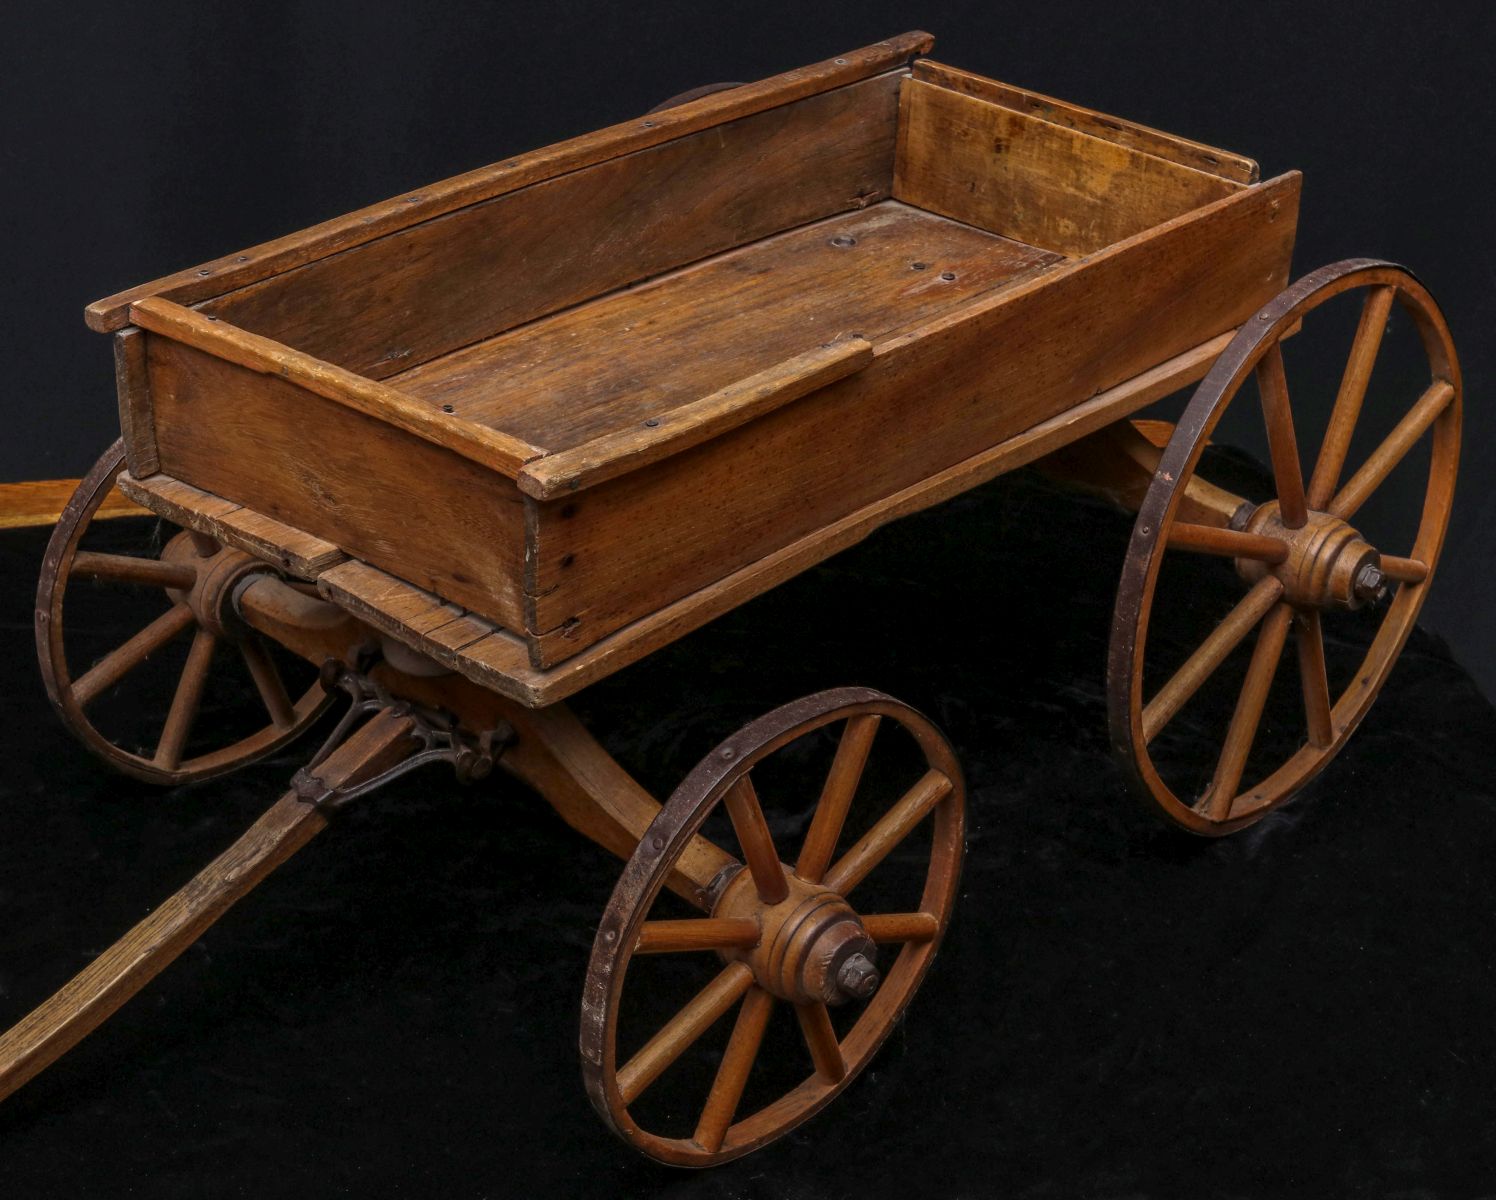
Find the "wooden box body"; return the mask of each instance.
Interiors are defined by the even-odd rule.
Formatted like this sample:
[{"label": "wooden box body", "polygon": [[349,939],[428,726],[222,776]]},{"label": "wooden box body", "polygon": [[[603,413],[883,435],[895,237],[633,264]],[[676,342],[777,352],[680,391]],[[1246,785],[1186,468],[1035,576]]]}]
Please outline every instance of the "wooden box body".
[{"label": "wooden box body", "polygon": [[92,305],[90,323],[116,332],[122,418],[132,474],[166,474],[330,541],[352,555],[495,622],[523,639],[535,667],[549,667],[751,564],[1010,439],[1233,328],[1286,284],[1297,216],[1298,175],[1259,183],[1249,161],[922,60],[929,39],[911,34],[826,63],[721,93],[480,171]]}]

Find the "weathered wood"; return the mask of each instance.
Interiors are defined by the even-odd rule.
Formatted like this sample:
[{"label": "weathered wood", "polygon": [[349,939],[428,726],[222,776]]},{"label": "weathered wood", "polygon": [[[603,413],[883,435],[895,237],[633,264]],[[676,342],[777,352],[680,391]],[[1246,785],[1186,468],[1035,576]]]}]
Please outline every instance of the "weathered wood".
[{"label": "weathered wood", "polygon": [[1242,322],[1286,282],[1300,179],[1289,175],[1238,193],[1081,261],[1062,263],[875,345],[874,362],[856,374],[685,453],[565,499],[535,503],[526,631],[540,665],[553,665],[637,619],[862,508],[984,451]]},{"label": "weathered wood", "polygon": [[521,496],[511,480],[468,459],[348,407],[323,400],[284,379],[259,374],[165,338],[152,337],[149,351],[163,472],[297,529],[309,531],[348,553],[389,568],[455,602],[478,607],[513,629],[522,628],[524,521]]},{"label": "weathered wood", "polygon": [[708,96],[651,116],[632,120],[469,172],[275,240],[130,289],[89,305],[85,316],[91,328],[108,333],[128,323],[128,306],[148,296],[163,296],[187,305],[245,286],[467,206],[574,171],[886,72],[929,50],[934,41],[928,33],[912,32],[815,64]]},{"label": "weathered wood", "polygon": [[458,414],[557,453],[607,435],[632,431],[821,343],[856,335],[876,345],[908,327],[951,312],[1059,258],[896,202],[885,202],[772,237],[480,343],[392,378],[391,384],[432,406],[451,405]]},{"label": "weathered wood", "polygon": [[577,491],[679,453],[861,369],[872,361],[872,347],[864,338],[852,336],[820,346],[725,387],[700,400],[641,423],[637,428],[607,434],[569,450],[532,461],[519,475],[519,487],[527,494],[542,500]]},{"label": "weathered wood", "polygon": [[[513,479],[525,462],[542,452],[505,433],[460,420],[415,401],[395,389],[318,360],[273,341],[163,299],[149,297],[132,306],[132,317],[139,326],[232,364],[280,380],[453,451]],[[155,351],[158,339],[152,340],[147,353]]]},{"label": "weathered wood", "polygon": [[595,296],[841,211],[861,209],[890,195],[901,71],[840,88],[562,176],[442,217],[209,301],[202,311],[369,378],[382,379]]},{"label": "weathered wood", "polygon": [[118,488],[148,511],[153,511],[172,522],[276,564],[289,573],[305,579],[314,579],[323,571],[347,557],[336,545],[160,473],[140,480],[127,473],[119,477]]},{"label": "weathered wood", "polygon": [[1201,377],[1231,338],[1229,332],[1056,416],[998,446],[854,513],[634,623],[548,670],[532,666],[523,638],[499,628],[454,652],[424,635],[464,613],[462,609],[374,567],[353,560],[322,574],[318,586],[326,596],[363,620],[479,684],[528,707],[540,707],[564,699],[869,535],[884,523],[938,503],[1053,451],[1056,447],[1110,423]]},{"label": "weathered wood", "polygon": [[151,401],[145,351],[146,334],[134,327],[123,329],[114,335],[113,343],[117,398],[122,435],[126,444],[127,462],[132,471],[139,476],[152,474],[160,468],[155,440],[153,407]]},{"label": "weathered wood", "polygon": [[[288,791],[240,839],[53,996],[0,1038],[0,1098],[9,1095],[77,1044],[169,964],[244,895],[326,826],[324,813]],[[411,719],[382,714],[344,743],[318,770],[327,783],[356,783],[404,757],[415,745],[408,736]]]},{"label": "weathered wood", "polygon": [[973,97],[1010,108],[1056,124],[1238,183],[1249,184],[1259,182],[1258,164],[1249,158],[1087,108],[1011,84],[995,81],[926,58],[912,64],[912,77]]},{"label": "weathered wood", "polygon": [[903,86],[894,191],[895,198],[1017,240],[1070,255],[1087,255],[1239,191],[1242,185],[935,85],[909,78]]}]

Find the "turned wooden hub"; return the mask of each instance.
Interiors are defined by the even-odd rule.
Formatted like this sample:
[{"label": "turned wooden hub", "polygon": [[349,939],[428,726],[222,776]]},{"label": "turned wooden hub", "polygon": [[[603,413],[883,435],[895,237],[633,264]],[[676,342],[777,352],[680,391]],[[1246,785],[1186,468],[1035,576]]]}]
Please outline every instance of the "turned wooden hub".
[{"label": "turned wooden hub", "polygon": [[190,586],[167,589],[173,599],[188,606],[199,624],[219,637],[236,640],[244,635],[247,627],[239,616],[233,599],[240,584],[250,575],[267,573],[270,569],[266,563],[241,550],[195,540],[190,533],[181,533],[168,542],[161,552],[161,560],[193,571],[193,580]]},{"label": "turned wooden hub", "polygon": [[760,897],[751,872],[743,869],[730,881],[714,909],[713,917],[754,920],[762,931],[756,946],[723,950],[724,958],[741,960],[753,970],[756,982],[771,994],[796,1004],[818,1002],[832,1004],[871,997],[880,981],[876,968],[876,947],[857,914],[840,894],[786,873],[787,893],[777,904],[765,904]]},{"label": "turned wooden hub", "polygon": [[1353,611],[1378,598],[1385,589],[1379,552],[1348,522],[1327,512],[1308,510],[1306,523],[1295,529],[1285,525],[1276,499],[1255,508],[1242,531],[1279,540],[1286,545],[1286,556],[1278,563],[1237,557],[1236,569],[1245,580],[1254,584],[1271,574],[1283,584],[1285,601],[1300,609]]}]

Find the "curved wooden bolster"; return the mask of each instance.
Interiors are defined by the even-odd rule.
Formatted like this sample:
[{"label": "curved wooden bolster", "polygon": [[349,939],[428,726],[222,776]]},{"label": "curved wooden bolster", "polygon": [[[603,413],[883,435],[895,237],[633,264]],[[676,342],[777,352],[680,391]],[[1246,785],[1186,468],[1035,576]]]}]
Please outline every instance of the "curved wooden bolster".
[{"label": "curved wooden bolster", "polygon": [[[0,1038],[0,1099],[14,1092],[93,1031],[190,945],[231,906],[325,827],[328,820],[321,810],[300,800],[294,791],[283,796],[228,849],[50,998]],[[328,782],[358,782],[397,763],[417,747],[408,736],[412,721],[386,712],[377,715],[317,767],[318,776]]]}]

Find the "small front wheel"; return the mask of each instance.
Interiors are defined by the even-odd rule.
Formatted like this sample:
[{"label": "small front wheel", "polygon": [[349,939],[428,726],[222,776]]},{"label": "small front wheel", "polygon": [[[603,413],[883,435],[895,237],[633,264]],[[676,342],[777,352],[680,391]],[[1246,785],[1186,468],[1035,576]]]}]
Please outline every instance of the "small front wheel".
[{"label": "small front wheel", "polygon": [[[875,1054],[917,990],[942,940],[954,903],[963,853],[964,785],[951,745],[923,715],[880,692],[853,688],[822,692],[768,713],[716,747],[683,781],[646,832],[613,893],[595,939],[583,1000],[580,1044],[585,1085],[596,1110],[616,1134],[651,1158],[677,1166],[702,1167],[728,1161],[770,1143],[811,1116],[842,1091]],[[702,838],[738,848],[692,914],[665,889],[675,863]],[[798,785],[818,755],[830,760],[815,804],[793,804]],[[736,1013],[725,1039],[711,1036],[727,1014]],[[781,860],[780,847],[800,845],[792,866]]]}]

